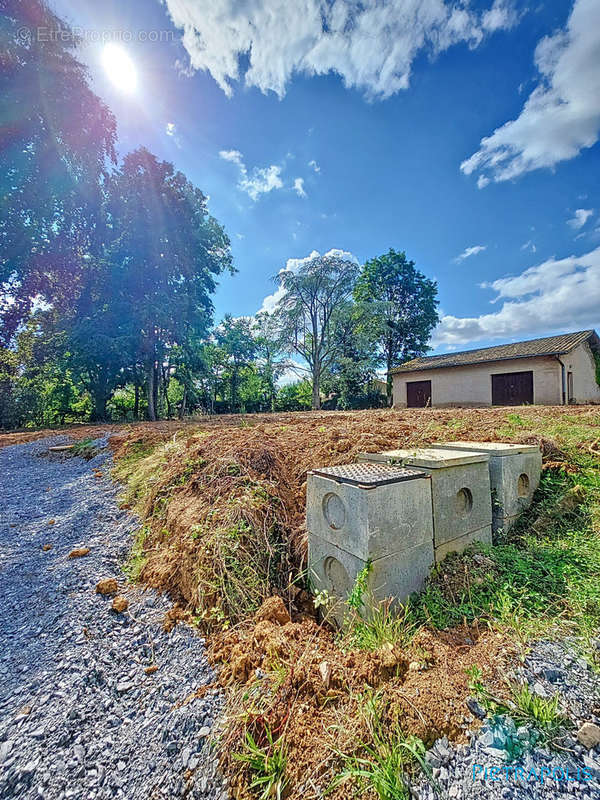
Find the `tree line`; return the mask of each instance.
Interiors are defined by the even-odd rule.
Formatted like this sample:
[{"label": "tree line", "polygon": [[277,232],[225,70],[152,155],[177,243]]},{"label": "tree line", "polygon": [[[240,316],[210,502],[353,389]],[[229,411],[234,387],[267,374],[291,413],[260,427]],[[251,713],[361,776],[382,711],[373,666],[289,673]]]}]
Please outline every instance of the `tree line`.
[{"label": "tree line", "polygon": [[[90,90],[86,68],[76,59],[77,38],[64,36],[68,26],[51,12],[43,0],[2,0],[0,100],[3,121],[0,155],[0,424],[3,428],[111,419],[151,419],[198,413],[291,410],[337,406],[343,409],[389,403],[391,383],[383,395],[376,381],[378,372],[424,352],[437,318],[437,287],[402,252],[391,251],[360,265],[333,254],[306,259],[297,270],[283,269],[277,277],[281,298],[272,312],[214,322],[212,297],[220,275],[235,272],[228,235],[209,211],[205,194],[172,166],[142,147],[117,160],[115,119],[107,106]],[[40,27],[61,30],[61,36],[22,36]]]}]

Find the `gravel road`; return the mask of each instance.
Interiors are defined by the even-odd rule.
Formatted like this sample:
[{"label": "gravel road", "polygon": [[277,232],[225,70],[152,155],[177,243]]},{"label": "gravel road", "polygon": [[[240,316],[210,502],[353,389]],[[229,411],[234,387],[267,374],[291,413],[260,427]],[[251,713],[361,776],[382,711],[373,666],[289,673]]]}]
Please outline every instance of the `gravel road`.
[{"label": "gravel road", "polygon": [[[109,479],[110,455],[105,448],[93,459],[47,457],[48,446],[65,441],[56,437],[0,450],[0,798],[86,798],[199,798],[206,800],[228,796],[217,776],[209,742],[211,726],[220,709],[220,697],[210,689],[202,698],[193,698],[194,692],[214,679],[204,653],[204,642],[193,629],[179,624],[168,634],[161,627],[169,599],[127,585],[121,567],[128,554],[137,519],[117,506],[118,487]],[[94,593],[98,580],[115,577],[130,609],[120,614],[111,610],[111,598]],[[84,557],[68,559],[69,552],[78,546],[91,549]]]}]

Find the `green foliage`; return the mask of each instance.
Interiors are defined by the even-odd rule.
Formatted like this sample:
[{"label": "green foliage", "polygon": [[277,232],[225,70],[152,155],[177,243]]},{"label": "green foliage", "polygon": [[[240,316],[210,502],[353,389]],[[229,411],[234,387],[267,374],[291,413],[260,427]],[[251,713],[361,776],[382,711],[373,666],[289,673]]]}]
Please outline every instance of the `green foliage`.
[{"label": "green foliage", "polygon": [[308,366],[312,379],[312,407],[316,409],[321,406],[320,395],[321,381],[335,356],[340,341],[333,333],[347,322],[345,311],[346,304],[352,293],[357,271],[356,263],[333,255],[314,257],[303,263],[297,271],[281,270],[277,279],[283,293],[275,312],[281,339],[289,351],[298,354]]},{"label": "green foliage", "polygon": [[424,759],[425,747],[422,741],[414,736],[405,736],[396,722],[384,719],[381,706],[381,695],[372,693],[362,695],[360,707],[366,730],[364,741],[357,741],[353,753],[338,753],[343,763],[343,768],[333,781],[332,790],[351,780],[361,792],[368,790],[381,800],[410,800],[410,773],[418,766],[428,776],[429,772]]},{"label": "green foliage", "polygon": [[259,796],[260,800],[270,800],[274,798],[281,800],[285,790],[286,782],[285,773],[287,762],[285,743],[283,736],[274,741],[270,728],[265,724],[266,743],[260,747],[250,731],[246,731],[243,752],[234,754],[234,759],[247,765],[252,775],[250,785],[251,789],[260,792]]},{"label": "green foliage", "polygon": [[376,340],[388,375],[388,396],[391,397],[391,377],[389,372],[392,367],[414,357],[424,355],[428,349],[427,345],[432,331],[438,321],[437,306],[437,283],[427,278],[415,268],[415,262],[407,259],[405,253],[390,249],[388,253],[367,261],[358,277],[354,291],[354,299],[363,306],[370,325],[374,327]]},{"label": "green foliage", "polygon": [[301,411],[310,409],[312,401],[312,387],[309,381],[305,380],[300,380],[283,386],[279,389],[276,399],[276,411]]}]

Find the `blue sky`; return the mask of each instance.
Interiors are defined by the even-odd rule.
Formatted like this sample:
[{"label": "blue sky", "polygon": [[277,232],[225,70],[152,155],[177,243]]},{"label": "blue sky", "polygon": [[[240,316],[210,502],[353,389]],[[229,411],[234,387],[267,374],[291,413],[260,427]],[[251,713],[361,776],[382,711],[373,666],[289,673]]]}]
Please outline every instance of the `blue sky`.
[{"label": "blue sky", "polygon": [[[144,145],[185,172],[210,198],[210,208],[230,234],[238,275],[223,278],[215,298],[216,316],[254,314],[274,291],[273,276],[291,260],[336,248],[351,252],[360,262],[393,248],[405,251],[425,274],[438,280],[442,320],[432,339],[437,353],[600,325],[600,0],[528,4],[499,0],[462,5],[441,0],[380,0],[376,3],[306,0],[164,0],[50,0],[54,9],[84,34],[80,57],[89,64],[94,87],[117,115],[120,153]],[[135,65],[138,88],[128,93],[111,83],[102,64],[102,39],[119,39]]]}]

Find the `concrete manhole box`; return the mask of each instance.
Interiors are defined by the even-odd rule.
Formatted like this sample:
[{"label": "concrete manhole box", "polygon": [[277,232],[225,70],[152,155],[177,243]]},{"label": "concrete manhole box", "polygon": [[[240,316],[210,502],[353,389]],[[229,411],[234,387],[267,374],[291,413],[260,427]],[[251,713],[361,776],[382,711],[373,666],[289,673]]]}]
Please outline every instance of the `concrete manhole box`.
[{"label": "concrete manhole box", "polygon": [[475,540],[491,544],[491,529],[492,515],[490,481],[488,463],[490,458],[486,453],[427,448],[390,450],[379,453],[361,453],[358,461],[407,466],[425,471],[431,478],[435,560],[440,561],[449,552],[460,552]]},{"label": "concrete manhole box", "polygon": [[494,531],[507,530],[513,525],[519,514],[531,504],[533,495],[539,484],[542,464],[542,455],[538,445],[489,442],[459,441],[433,445],[437,449],[485,453],[489,455],[489,466],[492,495],[493,527]]},{"label": "concrete manhole box", "polygon": [[[346,600],[360,571],[370,562],[369,587],[376,599],[391,597],[402,600],[420,589],[434,561],[431,482],[425,471],[377,464],[358,463],[312,470],[307,477],[307,522],[310,578],[316,591],[326,590],[335,598]],[[340,607],[335,615],[340,622],[344,611]]]}]

